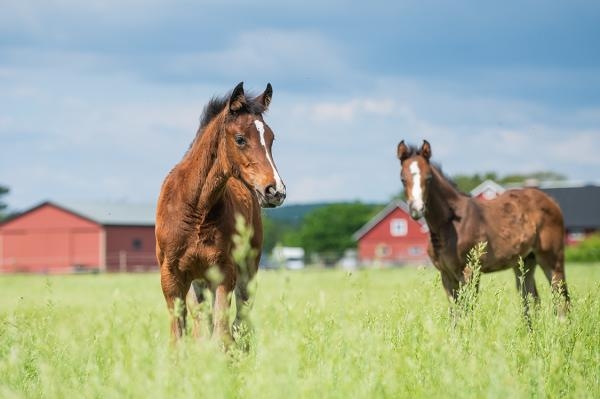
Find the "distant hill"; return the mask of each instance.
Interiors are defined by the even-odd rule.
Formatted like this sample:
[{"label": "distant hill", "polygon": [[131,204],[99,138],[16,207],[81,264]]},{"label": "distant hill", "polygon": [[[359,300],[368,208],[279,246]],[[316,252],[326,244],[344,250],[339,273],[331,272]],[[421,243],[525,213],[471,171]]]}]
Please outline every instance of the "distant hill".
[{"label": "distant hill", "polygon": [[263,212],[268,218],[274,221],[284,222],[291,225],[298,226],[301,222],[305,215],[315,209],[328,205],[330,203],[311,203],[307,204],[298,204],[286,205],[276,208],[264,209]]},{"label": "distant hill", "polygon": [[[264,209],[263,211],[265,216],[274,221],[278,222],[282,222],[289,225],[296,226],[300,225],[305,215],[310,212],[321,207],[333,204],[328,202],[324,202],[320,203],[294,204],[281,206],[283,207]],[[380,204],[371,204],[374,205],[382,205]]]}]

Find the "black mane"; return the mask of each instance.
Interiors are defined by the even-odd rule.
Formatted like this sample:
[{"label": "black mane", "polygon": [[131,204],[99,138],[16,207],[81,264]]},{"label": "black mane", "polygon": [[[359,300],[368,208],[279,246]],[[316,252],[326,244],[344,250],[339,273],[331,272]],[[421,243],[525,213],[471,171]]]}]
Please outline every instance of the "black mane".
[{"label": "black mane", "polygon": [[[409,156],[417,155],[421,155],[420,147],[415,145],[407,145],[409,152]],[[439,165],[438,166],[440,165],[436,163],[435,165]]]},{"label": "black mane", "polygon": [[444,173],[443,169],[441,164],[436,162],[431,162],[431,165],[437,169],[443,177],[447,180],[449,184],[461,194],[468,197],[472,197],[470,193],[466,193],[459,189],[457,184],[451,177]]},{"label": "black mane", "polygon": [[[200,126],[199,130],[201,131],[226,107],[231,96],[231,91],[222,97],[212,97],[204,108],[200,120]],[[240,110],[236,111],[237,114],[250,113],[248,114],[259,115],[265,112],[265,107],[258,99],[255,95],[250,94],[246,96],[246,101],[244,105]]]},{"label": "black mane", "polygon": [[[444,173],[443,169],[441,164],[437,162],[430,162],[431,165],[437,169],[444,178],[448,181],[450,185],[454,188],[460,193],[468,197],[472,197],[470,193],[466,193],[458,189],[458,185],[456,183],[451,177]],[[419,146],[412,145],[408,145],[409,151],[410,156],[415,155],[421,155]]]}]

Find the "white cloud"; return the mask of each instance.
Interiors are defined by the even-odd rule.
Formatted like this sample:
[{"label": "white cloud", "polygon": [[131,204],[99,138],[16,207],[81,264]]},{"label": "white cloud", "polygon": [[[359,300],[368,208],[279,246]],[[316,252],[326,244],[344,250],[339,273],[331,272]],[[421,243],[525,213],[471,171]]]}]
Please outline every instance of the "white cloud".
[{"label": "white cloud", "polygon": [[[275,85],[275,98],[266,119],[277,135],[273,155],[288,188],[290,202],[349,199],[386,200],[400,189],[395,147],[402,138],[416,145],[426,138],[432,143],[434,159],[442,163],[447,173],[470,173],[491,170],[509,174],[544,169],[564,173],[575,179],[597,179],[600,144],[600,110],[593,100],[582,99],[583,105],[559,106],[543,98],[498,94],[495,86],[527,86],[529,81],[537,89],[565,77],[564,71],[533,68],[526,70],[483,68],[463,80],[452,75],[379,75],[359,60],[361,54],[350,41],[335,39],[330,30],[297,25],[292,29],[230,25],[231,30],[210,45],[184,45],[157,45],[174,26],[169,19],[178,12],[166,1],[116,3],[112,1],[87,3],[65,0],[46,3],[8,2],[0,17],[0,33],[18,30],[24,45],[17,40],[0,48],[3,64],[0,68],[0,145],[8,149],[0,160],[0,183],[10,185],[9,203],[16,208],[50,197],[75,197],[83,195],[99,199],[122,199],[154,201],[165,174],[181,158],[195,134],[201,109],[213,94],[223,94],[242,79],[248,88],[262,90],[268,80]],[[133,47],[120,47],[133,31],[153,50],[138,54]],[[598,83],[597,71],[586,71],[585,79]],[[112,34],[120,40],[117,44],[102,40]],[[143,6],[144,13],[131,11]]]},{"label": "white cloud", "polygon": [[[3,30],[13,29],[35,35],[42,35],[46,34],[57,35],[74,26],[78,26],[88,29],[95,24],[105,24],[110,21],[114,24],[132,24],[139,25],[142,21],[155,20],[161,16],[160,11],[168,8],[169,2],[162,0],[129,0],[125,1],[109,0],[95,0],[83,2],[75,0],[47,0],[42,2],[34,0],[22,0],[20,1],[1,1],[0,6],[3,11],[0,15],[0,22]],[[138,12],[141,8],[145,12]]]},{"label": "white cloud", "polygon": [[[555,140],[549,140],[547,143],[548,152],[552,157],[565,163],[574,164],[578,164],[583,166],[596,167],[600,166],[600,158],[599,154],[600,148],[600,127],[594,130],[563,132],[558,132],[556,136],[564,134],[564,139]],[[595,170],[597,179],[600,180],[600,170]]]},{"label": "white cloud", "polygon": [[312,118],[318,121],[339,121],[348,122],[353,120],[360,114],[366,116],[385,117],[391,115],[396,107],[394,101],[388,99],[356,98],[348,101],[340,102],[323,102],[317,103],[311,106],[312,110]]},{"label": "white cloud", "polygon": [[309,202],[313,201],[317,198],[321,201],[334,201],[347,199],[350,191],[346,180],[346,176],[342,176],[328,173],[328,171],[323,171],[322,176],[311,176],[301,177],[293,182],[293,185],[288,184],[288,199],[290,203],[296,203]]},{"label": "white cloud", "polygon": [[310,31],[301,31],[270,29],[263,29],[242,32],[228,41],[228,45],[219,50],[184,52],[157,61],[167,75],[188,77],[192,73],[196,76],[237,76],[239,80],[246,78],[281,81],[291,80],[302,81],[323,81],[349,75],[353,72],[343,61],[343,52],[340,46],[320,34]]},{"label": "white cloud", "polygon": [[[387,90],[377,88],[360,96],[298,94],[284,88],[276,93],[266,120],[276,132],[274,159],[288,188],[289,202],[353,199],[384,201],[400,190],[395,147],[401,138],[418,145],[424,137],[431,142],[435,161],[442,163],[447,174],[491,171],[503,174],[545,170],[557,171],[577,180],[597,180],[600,133],[595,126],[595,113],[589,110],[562,114],[563,124],[573,122],[573,127],[562,128],[545,122],[555,117],[554,112],[535,104],[472,98],[453,98],[448,93],[431,91],[429,87],[414,86],[411,92],[390,84]],[[12,192],[7,199],[16,209],[46,198],[84,198],[154,201],[166,173],[180,160],[194,136],[202,108],[211,95],[224,92],[230,88],[203,87],[157,86],[120,76],[78,77],[75,84],[62,93],[53,85],[48,86],[27,79],[29,75],[17,74],[17,78],[0,97],[3,106],[0,115],[0,140],[19,131],[29,132],[23,142],[3,143],[12,147],[0,163],[0,182],[11,186]],[[491,117],[497,113],[512,116],[509,123],[499,125]],[[12,112],[14,105],[30,104],[29,112]],[[577,118],[583,111],[587,116],[587,127],[578,125]],[[106,87],[119,89],[114,95]]]}]

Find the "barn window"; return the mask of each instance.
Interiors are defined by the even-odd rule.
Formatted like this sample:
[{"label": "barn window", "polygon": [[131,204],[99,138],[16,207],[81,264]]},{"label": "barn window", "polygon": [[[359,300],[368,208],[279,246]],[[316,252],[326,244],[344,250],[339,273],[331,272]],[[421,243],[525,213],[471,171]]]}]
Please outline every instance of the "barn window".
[{"label": "barn window", "polygon": [[134,250],[141,250],[143,245],[142,244],[142,240],[139,238],[134,238],[132,241],[132,246]]},{"label": "barn window", "polygon": [[406,219],[392,219],[390,222],[390,231],[391,235],[395,237],[402,236],[406,236],[408,231],[408,224]]},{"label": "barn window", "polygon": [[497,197],[497,193],[493,190],[489,188],[482,193],[482,197],[486,200],[490,200],[495,198]]},{"label": "barn window", "polygon": [[390,247],[385,243],[381,243],[376,246],[375,251],[375,256],[378,257],[386,257],[390,255],[391,251]]},{"label": "barn window", "polygon": [[419,256],[424,254],[425,252],[424,248],[420,246],[411,246],[413,247],[409,247],[408,251],[409,255],[414,256]]}]

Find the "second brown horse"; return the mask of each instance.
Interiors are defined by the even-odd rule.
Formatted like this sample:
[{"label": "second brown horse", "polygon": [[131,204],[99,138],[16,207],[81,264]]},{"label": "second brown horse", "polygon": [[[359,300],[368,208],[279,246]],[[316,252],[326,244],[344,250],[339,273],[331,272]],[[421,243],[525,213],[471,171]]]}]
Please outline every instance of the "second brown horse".
[{"label": "second brown horse", "polygon": [[[262,244],[262,227],[260,207],[273,207],[281,205],[286,195],[285,187],[274,164],[271,151],[274,134],[262,117],[271,102],[272,90],[270,83],[260,96],[248,99],[240,82],[229,96],[212,99],[205,108],[198,133],[183,159],[174,167],[163,183],[157,206],[156,225],[156,250],[159,263],[162,289],[168,307],[172,314],[171,329],[174,338],[181,337],[186,328],[186,295],[189,291],[192,301],[200,303],[205,300],[203,293],[205,289],[211,290],[214,300],[212,315],[213,336],[227,345],[233,341],[229,325],[228,315],[232,293],[235,292],[237,309],[236,325],[243,321],[250,303],[248,284],[257,271]],[[251,241],[252,251],[243,268],[234,261],[232,254],[236,215],[240,215],[254,232]],[[209,278],[209,271],[216,268],[218,278]],[[179,301],[183,306],[176,308]]]},{"label": "second brown horse", "polygon": [[[564,271],[564,226],[562,213],[556,202],[540,190],[532,188],[507,191],[495,199],[488,201],[472,198],[458,191],[430,161],[432,153],[430,144],[425,140],[420,149],[411,148],[402,141],[398,145],[397,154],[401,164],[401,177],[412,218],[417,219],[424,216],[430,231],[430,242],[428,253],[435,267],[440,271],[442,283],[449,298],[455,300],[458,294],[459,286],[467,281],[469,277],[466,267],[468,252],[479,243],[487,241],[487,249],[481,260],[481,271],[485,273],[511,268],[515,271],[518,288],[525,299],[530,294],[537,302],[538,294],[534,279],[535,266],[539,263],[554,291],[562,296],[565,304],[560,309],[564,311],[569,300]],[[524,276],[518,267],[519,258],[523,259],[525,270]]]}]

